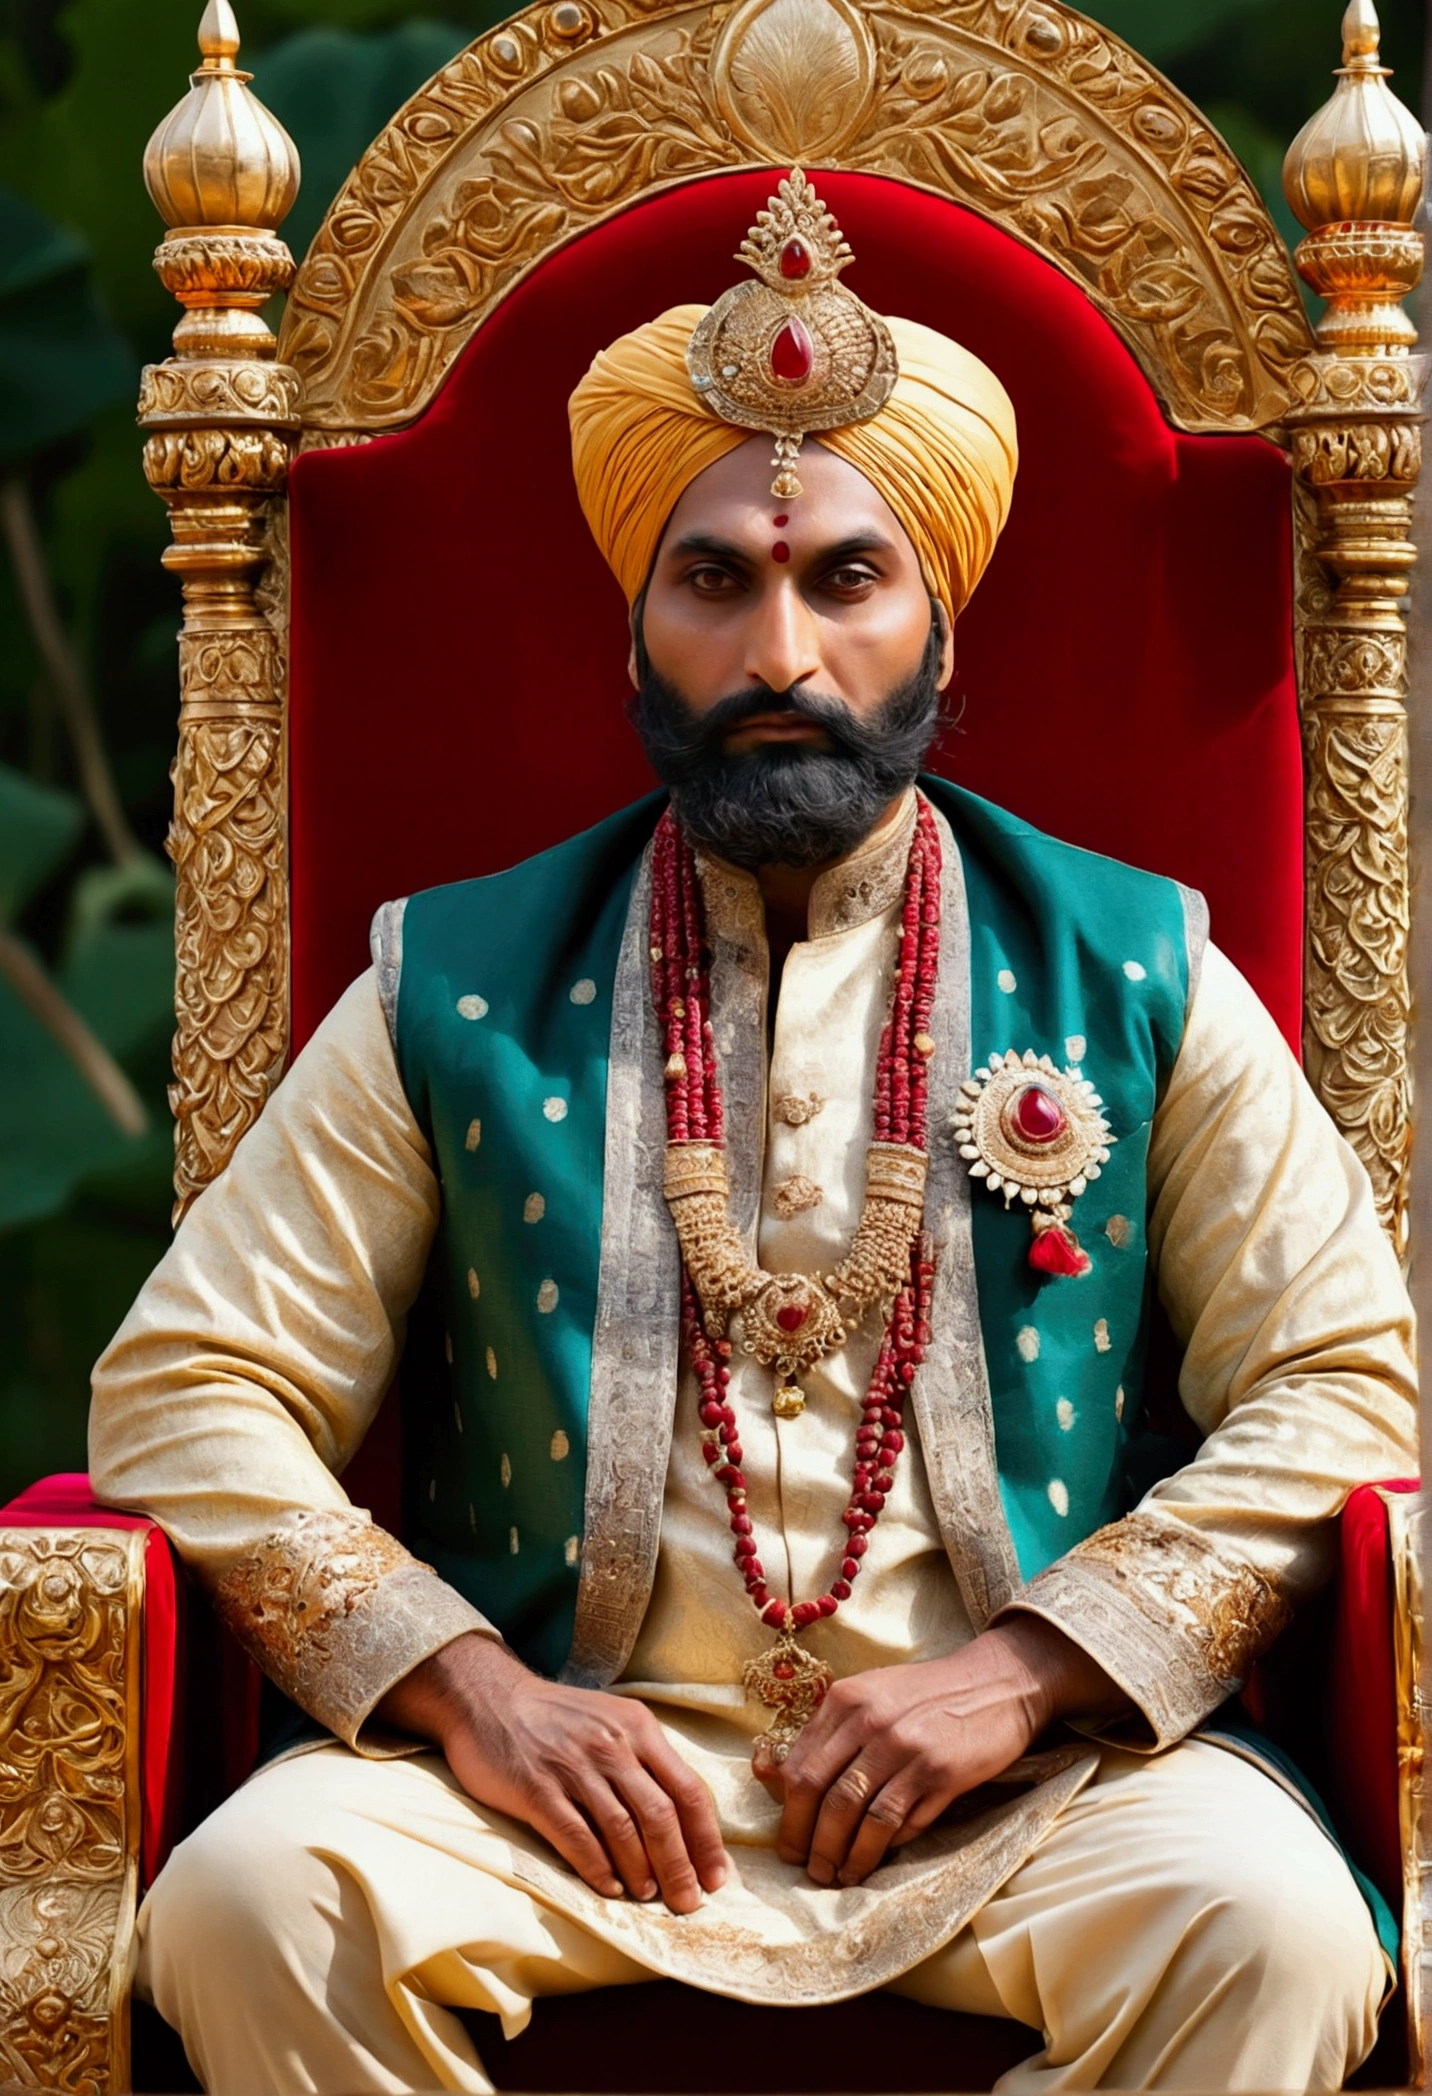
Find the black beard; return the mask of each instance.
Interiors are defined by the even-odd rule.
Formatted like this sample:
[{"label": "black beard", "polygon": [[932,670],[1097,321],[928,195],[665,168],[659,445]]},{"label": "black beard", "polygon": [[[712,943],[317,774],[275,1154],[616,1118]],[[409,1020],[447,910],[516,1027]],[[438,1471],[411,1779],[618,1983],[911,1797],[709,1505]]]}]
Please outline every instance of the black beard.
[{"label": "black beard", "polygon": [[[763,685],[732,694],[701,715],[689,707],[677,689],[642,662],[643,678],[627,709],[653,770],[669,788],[678,818],[693,844],[747,870],[770,863],[804,868],[844,856],[861,844],[890,804],[915,780],[940,720],[941,629],[935,621],[920,667],[864,721],[841,701],[799,688],[775,694]],[[786,713],[819,726],[831,746],[767,745],[739,755],[725,752],[724,741],[753,715]]]}]

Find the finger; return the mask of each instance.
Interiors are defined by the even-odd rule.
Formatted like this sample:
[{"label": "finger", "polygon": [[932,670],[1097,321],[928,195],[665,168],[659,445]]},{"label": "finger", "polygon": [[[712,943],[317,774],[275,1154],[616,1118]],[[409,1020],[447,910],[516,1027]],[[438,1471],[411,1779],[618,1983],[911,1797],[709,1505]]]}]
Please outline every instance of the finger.
[{"label": "finger", "polygon": [[[847,1886],[862,1883],[880,1864],[893,1844],[903,1836],[912,1814],[925,1801],[920,1785],[902,1773],[884,1786],[872,1799],[852,1838],[845,1860],[838,1873],[840,1883]],[[925,1824],[937,1814],[932,1809]]]},{"label": "finger", "polygon": [[624,1888],[613,1871],[611,1859],[588,1821],[565,1794],[553,1786],[538,1797],[530,1822],[587,1885],[605,1897],[620,1898]]},{"label": "finger", "polygon": [[643,1751],[641,1757],[648,1770],[676,1804],[688,1855],[704,1890],[716,1891],[730,1875],[730,1860],[725,1848],[711,1795],[705,1784],[658,1731],[656,1741]]},{"label": "finger", "polygon": [[831,1786],[863,1750],[867,1740],[859,1716],[853,1712],[830,1738],[811,1747],[804,1733],[792,1748],[782,1768],[784,1805],[777,1837],[778,1854],[788,1863],[803,1864],[808,1860],[816,1825]]},{"label": "finger", "polygon": [[871,1747],[860,1754],[834,1779],[822,1803],[811,1841],[807,1872],[817,1884],[832,1884],[844,1866],[855,1834],[895,1770],[891,1756]]},{"label": "finger", "polygon": [[579,1799],[622,1882],[634,1898],[645,1901],[654,1898],[660,1888],[636,1818],[614,1786],[600,1774],[589,1770],[580,1777]]},{"label": "finger", "polygon": [[702,1889],[693,1860],[688,1851],[680,1813],[671,1795],[638,1763],[617,1777],[620,1792],[636,1818],[644,1846],[667,1906],[675,1913],[691,1913],[701,1905]]},{"label": "finger", "polygon": [[900,1847],[927,1831],[960,1793],[957,1789],[945,1788],[929,1792],[913,1806],[892,1840],[891,1847]]}]

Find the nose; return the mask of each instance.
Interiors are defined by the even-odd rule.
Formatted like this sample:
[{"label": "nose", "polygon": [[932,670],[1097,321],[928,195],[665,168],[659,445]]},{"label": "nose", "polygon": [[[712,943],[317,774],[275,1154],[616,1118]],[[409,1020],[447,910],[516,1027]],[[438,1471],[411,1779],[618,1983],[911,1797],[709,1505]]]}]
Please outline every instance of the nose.
[{"label": "nose", "polygon": [[755,594],[746,638],[744,671],[751,682],[763,684],[773,691],[783,692],[816,675],[820,665],[816,623],[798,588],[783,575]]}]

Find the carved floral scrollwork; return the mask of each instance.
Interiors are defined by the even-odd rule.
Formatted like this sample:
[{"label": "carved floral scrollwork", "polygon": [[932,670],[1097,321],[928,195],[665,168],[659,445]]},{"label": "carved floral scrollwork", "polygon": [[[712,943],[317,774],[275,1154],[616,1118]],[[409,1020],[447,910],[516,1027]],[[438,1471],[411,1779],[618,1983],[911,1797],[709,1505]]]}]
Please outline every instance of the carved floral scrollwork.
[{"label": "carved floral scrollwork", "polygon": [[280,710],[271,700],[276,686],[276,641],[266,623],[247,630],[182,637],[184,699],[169,850],[176,866],[176,1082],[169,1093],[176,1123],[176,1197],[179,1211],[222,1169],[240,1137],[256,1119],[282,1069],[287,1035],[287,904]]},{"label": "carved floral scrollwork", "polygon": [[91,1530],[13,1530],[0,1534],[0,1884],[0,2073],[7,2082],[92,2096],[128,2086],[127,2026],[113,2009],[125,1971],[134,1910],[138,1843],[139,1610],[141,1606],[143,1533]]},{"label": "carved floral scrollwork", "polygon": [[1084,286],[1135,348],[1175,420],[1190,428],[1263,427],[1287,405],[1290,369],[1311,341],[1289,266],[1262,204],[1233,157],[1192,108],[1113,35],[1055,2],[1011,10],[1002,0],[909,0],[900,16],[864,0],[747,0],[736,8],[610,0],[602,26],[565,41],[551,33],[550,12],[534,6],[464,52],[404,109],[355,171],[312,247],[289,300],[281,351],[304,377],[309,424],[379,428],[412,418],[432,396],[462,346],[505,290],[558,242],[666,185],[726,168],[795,160],[899,177],[967,203],[1042,251]]},{"label": "carved floral scrollwork", "polygon": [[[1306,711],[1304,729],[1307,766],[1308,974],[1305,996],[1305,1052],[1310,1078],[1338,1126],[1368,1166],[1380,1212],[1393,1228],[1400,1220],[1411,1123],[1407,1041],[1409,1010],[1406,973],[1409,930],[1405,721],[1398,712],[1366,714],[1325,702]],[[1330,638],[1322,653],[1327,688],[1353,692],[1367,682],[1392,683],[1400,672],[1402,650],[1371,640]]]}]

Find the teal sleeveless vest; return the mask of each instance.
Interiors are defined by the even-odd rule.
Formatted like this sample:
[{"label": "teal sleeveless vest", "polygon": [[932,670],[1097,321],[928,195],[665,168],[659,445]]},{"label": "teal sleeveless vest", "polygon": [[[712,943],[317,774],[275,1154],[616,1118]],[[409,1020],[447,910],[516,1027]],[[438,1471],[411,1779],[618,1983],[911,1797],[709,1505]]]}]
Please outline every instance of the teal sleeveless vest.
[{"label": "teal sleeveless vest", "polygon": [[[526,1662],[555,1676],[571,1641],[583,1527],[585,1434],[602,1227],[606,1084],[614,976],[635,873],[665,801],[657,794],[553,850],[500,874],[415,895],[406,905],[395,1030],[401,1081],[434,1153],[444,1206],[425,1287],[412,1317],[403,1374],[405,1541],[497,1624]],[[1131,1480],[1130,1443],[1140,1428],[1147,1316],[1146,1167],[1151,1118],[1180,1044],[1190,986],[1189,896],[1175,884],[1060,843],[949,783],[928,777],[921,786],[950,822],[961,853],[970,914],[972,1047],[976,1064],[1013,1047],[1083,1066],[1118,1139],[1104,1173],[1077,1202],[1074,1222],[1093,1269],[1080,1279],[1043,1278],[1028,1267],[1028,1216],[977,1185],[972,1196],[975,1269],[1004,1510],[1026,1579],[1135,1501],[1150,1480]]]}]

